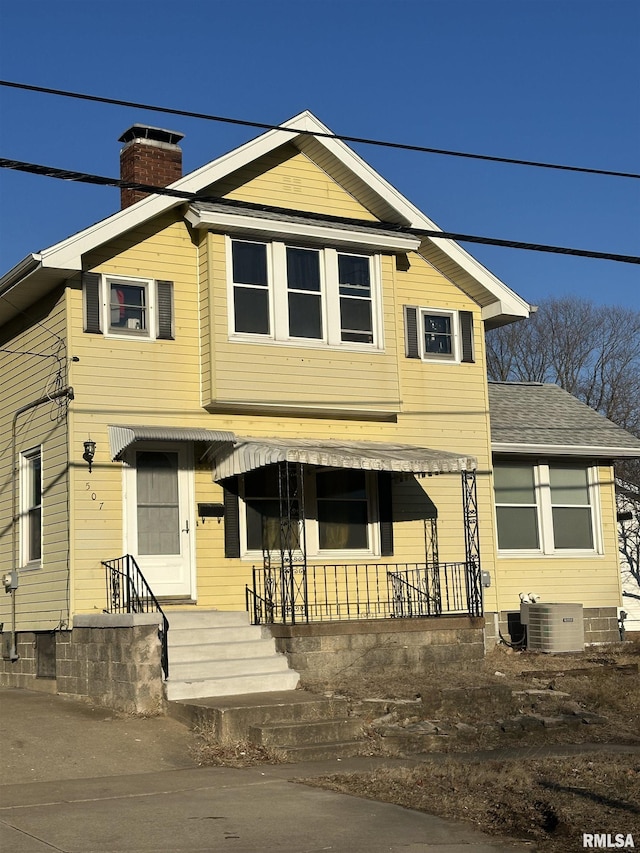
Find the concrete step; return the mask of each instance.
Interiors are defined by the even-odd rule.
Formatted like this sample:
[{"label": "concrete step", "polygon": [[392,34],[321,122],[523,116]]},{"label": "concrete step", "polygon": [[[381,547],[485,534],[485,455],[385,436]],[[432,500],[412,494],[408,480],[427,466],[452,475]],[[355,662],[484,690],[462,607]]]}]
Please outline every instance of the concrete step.
[{"label": "concrete step", "polygon": [[366,754],[367,740],[352,741],[283,748],[278,748],[278,752],[287,762],[298,763],[306,761],[335,760]]},{"label": "concrete step", "polygon": [[170,656],[170,671],[169,682],[211,678],[212,677],[234,676],[248,674],[258,674],[276,672],[293,672],[288,667],[286,656],[276,654],[271,650],[267,650],[262,655],[245,658],[235,658],[195,661],[173,662]]},{"label": "concrete step", "polygon": [[170,622],[170,628],[168,634],[168,645],[170,649],[175,646],[204,644],[214,642],[240,642],[252,639],[262,639],[262,629],[258,626],[201,627],[191,628],[187,627],[173,628]]},{"label": "concrete step", "polygon": [[274,650],[272,641],[263,639],[234,641],[233,643],[221,642],[215,642],[196,644],[175,645],[170,647],[172,669],[177,663],[203,661],[224,660],[235,658],[259,657],[268,654],[272,655]]},{"label": "concrete step", "polygon": [[254,744],[270,747],[287,749],[291,747],[299,747],[350,742],[362,735],[363,731],[362,723],[358,718],[342,718],[257,726],[249,727],[249,738]]},{"label": "concrete step", "polygon": [[168,637],[169,677],[166,687],[166,695],[169,700],[231,695],[244,692],[267,692],[295,688],[299,680],[299,674],[288,668],[287,657],[276,652],[273,638],[263,636],[262,627],[250,625],[247,612],[174,610],[168,614],[170,625]]},{"label": "concrete step", "polygon": [[167,699],[171,702],[178,700],[197,699],[202,697],[225,696],[246,693],[266,693],[270,692],[295,689],[299,680],[299,674],[291,670],[254,673],[218,677],[183,680],[175,680],[169,679],[166,683]]},{"label": "concrete step", "polygon": [[250,727],[273,724],[323,720],[346,717],[348,706],[346,699],[336,697],[326,698],[300,690],[272,691],[239,695],[213,696],[168,702],[168,710],[170,714],[192,728],[210,728],[221,743],[231,743],[247,738]]},{"label": "concrete step", "polygon": [[168,610],[166,614],[170,624],[170,629],[206,627],[224,627],[249,626],[249,616],[247,612],[241,611],[197,610]]}]

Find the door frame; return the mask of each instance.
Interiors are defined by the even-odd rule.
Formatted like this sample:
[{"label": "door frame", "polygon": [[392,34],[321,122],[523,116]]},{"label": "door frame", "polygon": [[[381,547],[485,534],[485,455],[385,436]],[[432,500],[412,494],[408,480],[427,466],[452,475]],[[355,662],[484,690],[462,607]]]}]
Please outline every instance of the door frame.
[{"label": "door frame", "polygon": [[[196,581],[195,538],[196,524],[194,504],[195,486],[193,445],[183,442],[143,441],[134,443],[123,456],[122,498],[123,516],[122,520],[123,554],[131,553],[138,560],[137,540],[134,544],[134,536],[137,532],[137,527],[133,520],[137,507],[137,471],[135,461],[137,452],[152,451],[164,451],[178,454],[178,497],[180,505],[180,524],[187,522],[189,531],[186,535],[183,530],[181,543],[185,565],[185,583],[182,591],[167,594],[155,589],[152,581],[147,579],[152,590],[158,598],[177,598],[196,601]],[[140,566],[141,570],[145,574],[144,567]]]}]

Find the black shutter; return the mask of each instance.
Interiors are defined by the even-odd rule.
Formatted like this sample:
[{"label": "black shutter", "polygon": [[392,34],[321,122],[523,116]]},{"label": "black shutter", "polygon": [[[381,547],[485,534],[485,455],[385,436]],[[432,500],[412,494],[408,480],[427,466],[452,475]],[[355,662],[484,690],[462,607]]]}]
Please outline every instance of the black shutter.
[{"label": "black shutter", "polygon": [[85,272],[82,276],[82,280],[84,301],[84,332],[102,334],[100,318],[101,313],[100,309],[101,305],[100,290],[100,277],[98,274]]},{"label": "black shutter", "polygon": [[227,479],[223,492],[224,496],[224,522],[225,558],[240,558],[240,552],[239,505],[237,490],[237,477]]},{"label": "black shutter", "polygon": [[380,525],[380,536],[381,556],[393,556],[394,549],[393,534],[393,523],[392,512],[393,508],[392,491],[392,485],[393,479],[391,474],[387,472],[378,472],[378,501]]},{"label": "black shutter", "polygon": [[406,357],[419,359],[420,355],[418,341],[418,308],[411,306],[404,306],[405,328],[405,337]]},{"label": "black shutter", "polygon": [[473,316],[472,312],[464,311],[460,311],[460,321],[462,344],[462,356],[461,361],[471,363],[475,361],[474,357],[473,338]]},{"label": "black shutter", "polygon": [[158,339],[173,340],[173,281],[157,281],[157,295]]}]

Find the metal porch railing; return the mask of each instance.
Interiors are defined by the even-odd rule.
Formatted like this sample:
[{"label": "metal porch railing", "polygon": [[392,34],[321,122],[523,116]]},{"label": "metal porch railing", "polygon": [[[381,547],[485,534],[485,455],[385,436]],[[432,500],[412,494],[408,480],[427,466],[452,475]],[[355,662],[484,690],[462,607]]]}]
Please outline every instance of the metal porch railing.
[{"label": "metal porch railing", "polygon": [[161,644],[161,664],[165,679],[168,679],[168,647],[167,642],[169,626],[169,621],[141,571],[135,559],[132,555],[127,554],[122,557],[102,562],[106,569],[106,580],[107,606],[104,612],[111,613],[158,613],[161,618],[161,625],[159,629],[159,636]]},{"label": "metal porch railing", "polygon": [[245,588],[247,608],[254,624],[274,623],[295,624],[320,621],[441,616],[445,614],[482,615],[478,605],[482,595],[477,592],[478,574],[473,563],[451,562],[447,563],[383,564],[285,565],[253,568],[253,586]]}]

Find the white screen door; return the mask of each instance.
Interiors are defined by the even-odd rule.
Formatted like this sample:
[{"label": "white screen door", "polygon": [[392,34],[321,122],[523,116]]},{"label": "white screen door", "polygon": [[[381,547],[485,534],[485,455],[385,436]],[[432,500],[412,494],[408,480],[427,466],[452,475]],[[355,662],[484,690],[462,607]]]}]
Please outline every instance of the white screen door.
[{"label": "white screen door", "polygon": [[134,452],[127,482],[127,551],[134,555],[153,592],[158,597],[191,595],[191,568],[193,525],[190,499],[190,473],[187,450],[183,448],[145,447]]}]

